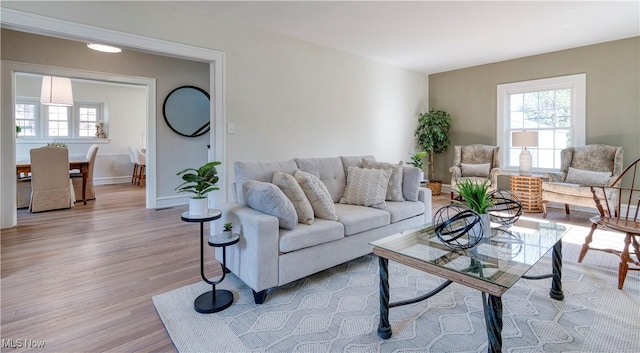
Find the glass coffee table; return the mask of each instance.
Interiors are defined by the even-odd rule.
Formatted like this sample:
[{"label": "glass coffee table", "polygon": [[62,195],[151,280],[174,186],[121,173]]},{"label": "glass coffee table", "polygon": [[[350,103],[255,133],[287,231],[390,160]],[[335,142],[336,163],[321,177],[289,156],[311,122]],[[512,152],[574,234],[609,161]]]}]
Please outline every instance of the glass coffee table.
[{"label": "glass coffee table", "polygon": [[[472,248],[463,250],[451,248],[438,238],[431,225],[402,232],[370,243],[373,247],[373,253],[379,257],[380,284],[380,320],[377,334],[384,339],[390,338],[392,334],[389,318],[389,309],[398,306],[412,304],[430,298],[454,282],[479,290],[482,294],[484,313],[488,338],[488,352],[501,352],[502,344],[502,305],[501,296],[521,278],[530,279],[552,278],[550,297],[557,300],[564,299],[561,282],[562,252],[561,238],[568,232],[570,226],[543,221],[521,219],[508,228],[492,228],[491,237],[483,237],[481,241]],[[446,281],[430,292],[413,299],[389,303],[389,281],[388,264],[389,260],[441,277]],[[527,276],[526,273],[552,248],[552,274],[538,276]]]}]

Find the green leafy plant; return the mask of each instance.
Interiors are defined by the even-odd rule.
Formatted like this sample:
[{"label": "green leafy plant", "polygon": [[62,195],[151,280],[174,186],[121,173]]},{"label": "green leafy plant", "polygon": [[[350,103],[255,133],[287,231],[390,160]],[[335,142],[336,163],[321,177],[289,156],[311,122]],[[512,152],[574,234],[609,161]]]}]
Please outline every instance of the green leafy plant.
[{"label": "green leafy plant", "polygon": [[456,184],[458,192],[465,202],[455,200],[456,203],[465,204],[474,211],[479,214],[486,214],[488,209],[493,206],[493,202],[488,193],[489,185],[487,179],[482,183],[478,183],[468,179],[467,179]]},{"label": "green leafy plant", "polygon": [[22,128],[18,125],[16,125],[16,133],[20,133],[22,130]]},{"label": "green leafy plant", "polygon": [[422,169],[424,163],[423,160],[427,155],[427,151],[419,151],[421,152],[417,152],[414,154],[409,154],[412,161],[408,163],[410,164],[417,168]]},{"label": "green leafy plant", "polygon": [[233,224],[230,222],[226,222],[225,224],[224,222],[223,229],[225,231],[231,231],[233,227]]},{"label": "green leafy plant", "polygon": [[196,195],[192,198],[199,199],[206,198],[206,194],[212,191],[220,189],[215,185],[219,180],[215,166],[222,164],[217,161],[209,162],[197,169],[192,168],[188,168],[177,173],[176,175],[180,176],[184,182],[174,189],[179,192],[190,192]]},{"label": "green leafy plant", "polygon": [[51,146],[63,148],[68,148],[67,144],[63,142],[58,142],[54,140],[54,141],[47,143],[48,146]]},{"label": "green leafy plant", "polygon": [[435,180],[434,163],[433,164],[434,154],[439,154],[444,152],[448,149],[450,142],[448,135],[451,125],[451,117],[447,112],[432,109],[426,113],[419,114],[418,125],[415,132],[415,136],[417,140],[418,145],[428,152],[430,157],[429,159],[431,180]]}]

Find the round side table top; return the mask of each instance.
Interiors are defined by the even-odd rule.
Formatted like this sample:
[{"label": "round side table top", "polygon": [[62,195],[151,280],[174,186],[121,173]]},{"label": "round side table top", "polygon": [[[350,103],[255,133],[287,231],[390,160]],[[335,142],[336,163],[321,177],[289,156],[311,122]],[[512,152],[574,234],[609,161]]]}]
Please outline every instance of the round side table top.
[{"label": "round side table top", "polygon": [[222,247],[232,245],[238,243],[240,236],[236,233],[232,234],[231,238],[228,238],[224,237],[222,233],[218,233],[216,234],[210,235],[208,239],[208,243],[210,246],[217,247]]},{"label": "round side table top", "polygon": [[202,222],[215,220],[220,218],[221,216],[221,211],[216,209],[209,209],[207,214],[199,215],[191,215],[188,211],[184,212],[181,214],[181,218],[183,221],[190,222]]}]

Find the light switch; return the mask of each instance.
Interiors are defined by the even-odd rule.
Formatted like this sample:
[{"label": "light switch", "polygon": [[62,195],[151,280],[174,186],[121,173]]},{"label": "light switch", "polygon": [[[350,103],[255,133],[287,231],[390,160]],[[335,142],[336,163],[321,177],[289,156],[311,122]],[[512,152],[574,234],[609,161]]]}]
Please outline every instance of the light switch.
[{"label": "light switch", "polygon": [[228,125],[228,131],[226,131],[230,134],[234,134],[235,132],[235,123],[233,123],[229,122]]}]

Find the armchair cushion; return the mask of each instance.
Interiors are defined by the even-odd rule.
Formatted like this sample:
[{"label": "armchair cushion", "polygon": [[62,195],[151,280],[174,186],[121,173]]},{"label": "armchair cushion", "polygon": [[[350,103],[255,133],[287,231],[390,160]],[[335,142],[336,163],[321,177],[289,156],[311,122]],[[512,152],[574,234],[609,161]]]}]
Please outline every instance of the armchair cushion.
[{"label": "armchair cushion", "polygon": [[477,164],[473,164],[461,163],[461,171],[463,176],[474,177],[486,177],[490,174],[491,164],[489,163]]},{"label": "armchair cushion", "polygon": [[344,196],[340,199],[340,203],[346,204],[367,206],[384,209],[386,205],[385,200],[387,193],[387,188],[392,171],[389,169],[372,169],[349,167],[347,181]]},{"label": "armchair cushion", "polygon": [[568,183],[585,185],[602,186],[607,185],[608,181],[612,174],[611,172],[601,172],[585,170],[569,167],[565,182]]},{"label": "armchair cushion", "polygon": [[294,229],[298,222],[298,219],[294,205],[276,185],[266,182],[262,182],[253,180],[249,180],[244,182],[242,186],[243,192],[243,196],[249,207],[267,214],[277,217],[281,228],[288,229]]}]

